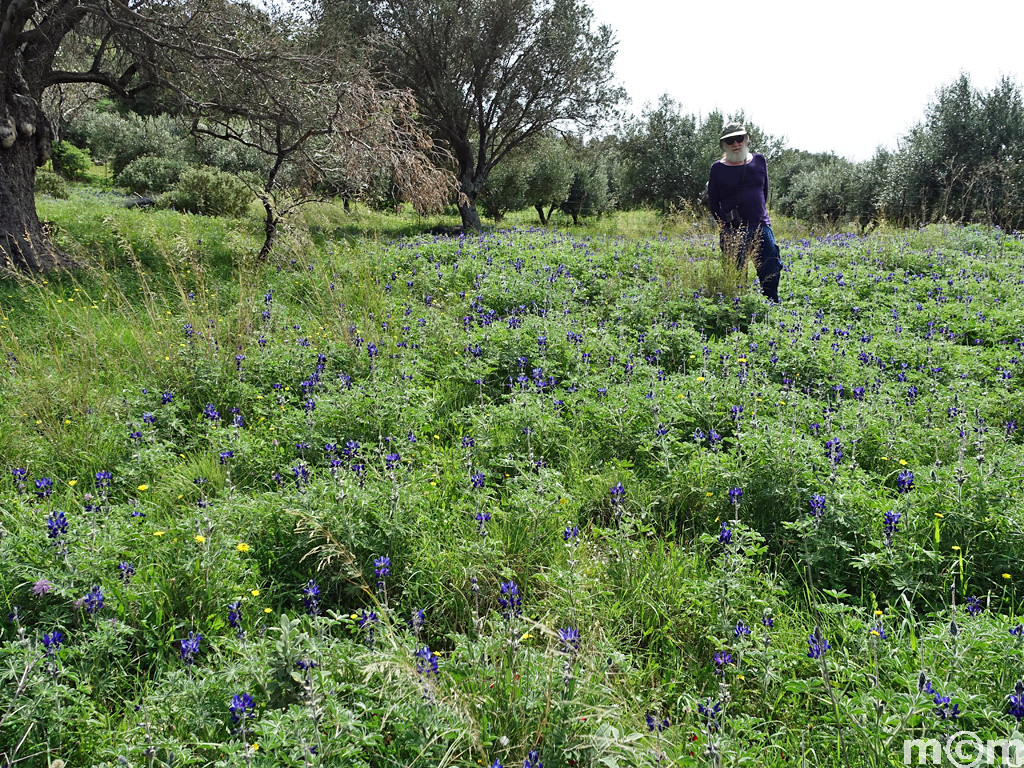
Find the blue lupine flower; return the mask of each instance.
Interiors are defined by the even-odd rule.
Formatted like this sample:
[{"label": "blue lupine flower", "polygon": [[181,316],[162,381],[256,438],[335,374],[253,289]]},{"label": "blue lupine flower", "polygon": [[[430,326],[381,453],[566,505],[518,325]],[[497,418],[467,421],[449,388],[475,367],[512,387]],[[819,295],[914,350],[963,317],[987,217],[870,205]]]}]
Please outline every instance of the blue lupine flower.
[{"label": "blue lupine flower", "polygon": [[50,513],[46,519],[47,529],[48,527],[47,537],[53,539],[59,539],[68,532],[68,522],[64,512],[59,510],[55,510]]},{"label": "blue lupine flower", "polygon": [[19,492],[24,492],[24,489],[27,478],[28,472],[27,468],[13,468],[11,471],[12,478]]},{"label": "blue lupine flower", "polygon": [[477,472],[470,475],[471,483],[471,487],[475,489],[480,489],[484,488],[485,484],[485,475],[481,472]]},{"label": "blue lupine flower", "polygon": [[569,527],[566,527],[563,532],[563,538],[566,543],[571,543],[578,539],[579,535],[579,530],[578,526],[573,526]]},{"label": "blue lupine flower", "polygon": [[384,456],[385,461],[385,465],[387,470],[393,470],[400,461],[400,455],[397,453],[389,453]]},{"label": "blue lupine flower", "polygon": [[228,620],[229,626],[237,630],[240,638],[243,634],[241,627],[241,601],[235,601],[228,605]]},{"label": "blue lupine flower", "polygon": [[577,629],[570,627],[557,630],[562,652],[569,654],[575,654],[579,650],[581,639]]},{"label": "blue lupine flower", "polygon": [[230,709],[232,722],[237,725],[242,721],[252,718],[255,713],[255,703],[253,697],[247,693],[233,695],[229,708]]},{"label": "blue lupine flower", "polygon": [[668,717],[658,720],[652,712],[647,712],[645,716],[646,723],[649,731],[654,732],[661,732],[665,730],[671,725]]},{"label": "blue lupine flower", "polygon": [[740,500],[743,494],[743,489],[736,487],[729,489],[728,494],[730,501],[734,506],[738,506]]},{"label": "blue lupine flower", "polygon": [[409,623],[410,628],[413,630],[414,634],[418,634],[425,624],[425,611],[422,609],[416,609],[413,613]]},{"label": "blue lupine flower", "polygon": [[220,414],[213,405],[212,403],[207,403],[204,408],[203,412],[203,416],[212,422],[220,420]]},{"label": "blue lupine flower", "polygon": [[96,473],[95,474],[95,487],[102,492],[111,486],[112,473],[108,471],[101,471]]},{"label": "blue lupine flower", "polygon": [[48,498],[52,494],[53,486],[52,479],[43,477],[35,481],[36,494],[37,498],[42,499]]},{"label": "blue lupine flower", "polygon": [[967,599],[967,610],[970,616],[975,616],[983,610],[983,608],[980,597],[976,596],[972,596]]},{"label": "blue lupine flower", "polygon": [[730,653],[720,651],[715,653],[713,659],[715,667],[715,675],[724,675],[724,668],[733,663],[733,659]]},{"label": "blue lupine flower", "polygon": [[827,652],[831,647],[827,640],[824,639],[820,627],[816,627],[813,633],[808,636],[808,641],[809,647],[807,657],[814,659],[824,659]]},{"label": "blue lupine flower", "polygon": [[173,402],[174,394],[170,391],[164,391],[161,396],[161,403],[165,405]]},{"label": "blue lupine flower", "polygon": [[83,605],[87,613],[91,615],[96,613],[104,607],[104,597],[101,589],[99,585],[95,585],[83,598]]},{"label": "blue lupine flower", "polygon": [[129,584],[132,577],[135,573],[135,569],[132,563],[128,561],[121,561],[118,566],[121,580],[125,585]]},{"label": "blue lupine flower", "polygon": [[303,590],[303,601],[306,613],[310,616],[315,616],[319,615],[320,605],[320,591],[319,587],[314,580],[309,580],[306,586]]},{"label": "blue lupine flower", "polygon": [[813,494],[809,500],[810,512],[816,524],[819,523],[825,509],[825,504],[826,500],[824,494]]},{"label": "blue lupine flower", "polygon": [[478,524],[478,535],[485,539],[488,534],[486,528],[486,523],[490,521],[491,517],[490,513],[486,511],[479,511],[475,517]]},{"label": "blue lupine flower", "polygon": [[718,729],[718,717],[721,712],[721,703],[716,701],[713,703],[711,699],[707,699],[702,702],[698,703],[698,714],[705,718],[707,729],[713,731]]},{"label": "blue lupine flower", "polygon": [[534,749],[528,753],[528,755],[524,763],[524,768],[543,768],[543,765],[539,758],[538,754]]},{"label": "blue lupine flower", "polygon": [[498,601],[502,611],[503,617],[507,620],[511,620],[521,615],[521,609],[522,599],[519,593],[517,585],[512,581],[500,583],[500,596]]},{"label": "blue lupine flower", "polygon": [[439,665],[438,658],[431,651],[428,647],[425,646],[414,653],[417,658],[417,673],[423,675],[429,680],[433,676],[436,680],[439,670]]},{"label": "blue lupine flower", "polygon": [[1009,703],[1007,713],[1015,717],[1018,723],[1024,718],[1024,681],[1018,681],[1015,685],[1014,693],[1008,696]]},{"label": "blue lupine flower", "polygon": [[957,704],[950,704],[950,696],[941,696],[936,693],[933,700],[936,707],[935,714],[939,719],[944,721],[949,720],[955,722],[961,713]]},{"label": "blue lupine flower", "polygon": [[609,491],[613,505],[621,504],[623,502],[625,494],[625,489],[620,481],[614,485]]},{"label": "blue lupine flower", "polygon": [[900,493],[906,493],[912,490],[914,482],[914,473],[911,471],[901,471],[897,478],[897,491]]},{"label": "blue lupine flower", "polygon": [[195,655],[199,653],[202,638],[201,634],[191,631],[188,636],[180,641],[180,657],[183,662],[188,665],[193,664]]},{"label": "blue lupine flower", "polygon": [[147,412],[142,414],[142,419],[145,424],[151,425],[155,423],[155,416],[152,412]]},{"label": "blue lupine flower", "polygon": [[734,637],[739,638],[745,636],[749,636],[751,633],[751,629],[741,621],[737,621],[736,627],[734,629]]},{"label": "blue lupine flower", "polygon": [[719,535],[719,541],[724,545],[730,544],[732,540],[732,531],[723,520]]},{"label": "blue lupine flower", "polygon": [[383,579],[390,575],[390,558],[387,556],[382,556],[374,559],[375,575],[379,578]]},{"label": "blue lupine flower", "polygon": [[234,457],[233,450],[226,450],[219,453],[219,464],[223,465],[227,464],[230,459]]},{"label": "blue lupine flower", "polygon": [[884,527],[885,544],[887,548],[891,548],[894,536],[898,531],[901,518],[901,513],[892,511],[885,512],[883,521]]},{"label": "blue lupine flower", "polygon": [[45,654],[49,657],[53,658],[60,649],[64,639],[63,635],[60,631],[56,630],[51,633],[44,634],[41,639],[44,649]]},{"label": "blue lupine flower", "polygon": [[841,463],[843,456],[843,446],[837,438],[831,438],[825,443],[826,453],[833,464],[838,465]]}]

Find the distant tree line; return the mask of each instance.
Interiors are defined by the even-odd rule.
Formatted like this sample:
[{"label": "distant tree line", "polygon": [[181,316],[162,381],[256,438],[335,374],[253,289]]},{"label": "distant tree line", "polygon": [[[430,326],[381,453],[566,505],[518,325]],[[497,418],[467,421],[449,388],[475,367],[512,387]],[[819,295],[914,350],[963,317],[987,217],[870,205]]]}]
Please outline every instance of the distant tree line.
[{"label": "distant tree line", "polygon": [[266,237],[261,256],[270,254],[281,219],[305,201],[333,195],[391,209],[407,199],[423,212],[452,204],[468,229],[481,226],[478,206],[495,222],[514,210],[533,209],[542,225],[558,210],[576,221],[615,209],[650,208],[669,213],[686,209],[698,217],[709,166],[719,155],[717,138],[727,118],[745,121],[755,149],[768,156],[772,178],[772,210],[805,220],[866,228],[879,219],[906,226],[934,220],[981,221],[1022,229],[1024,111],[1020,87],[1006,78],[989,93],[975,89],[966,74],[938,91],[920,123],[899,139],[896,151],[879,150],[865,163],[791,148],[743,115],[691,115],[667,95],[635,117],[615,121],[625,93],[611,81],[616,42],[611,28],[594,25],[586,0],[312,0],[302,14],[277,13],[245,0],[184,0],[171,12],[156,0],[142,0],[130,9],[112,0],[85,6],[72,0],[0,0],[7,19],[3,32],[5,77],[0,87],[0,267],[43,271],[69,264],[47,238],[35,214],[32,189],[60,194],[60,178],[82,177],[93,158],[107,162],[116,184],[187,210],[232,214],[257,200],[264,208]]}]

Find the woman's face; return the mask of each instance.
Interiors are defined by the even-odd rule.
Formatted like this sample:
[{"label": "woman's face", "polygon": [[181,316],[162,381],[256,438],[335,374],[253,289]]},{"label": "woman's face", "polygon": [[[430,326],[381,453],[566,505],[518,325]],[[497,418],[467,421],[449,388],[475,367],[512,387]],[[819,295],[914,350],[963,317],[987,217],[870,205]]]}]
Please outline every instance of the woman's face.
[{"label": "woman's face", "polygon": [[728,139],[722,140],[721,145],[727,159],[733,162],[741,162],[746,159],[748,148],[748,136],[744,135],[739,137],[729,137]]}]

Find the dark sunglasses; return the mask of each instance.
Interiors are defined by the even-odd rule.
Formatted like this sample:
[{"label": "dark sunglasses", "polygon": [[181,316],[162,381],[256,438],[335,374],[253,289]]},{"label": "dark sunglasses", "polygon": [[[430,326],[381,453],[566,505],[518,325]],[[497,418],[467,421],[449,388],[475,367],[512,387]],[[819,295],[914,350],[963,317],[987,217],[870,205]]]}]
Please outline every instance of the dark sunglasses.
[{"label": "dark sunglasses", "polygon": [[740,136],[734,136],[723,139],[724,143],[728,145],[738,144],[745,140],[747,137],[745,134]]}]

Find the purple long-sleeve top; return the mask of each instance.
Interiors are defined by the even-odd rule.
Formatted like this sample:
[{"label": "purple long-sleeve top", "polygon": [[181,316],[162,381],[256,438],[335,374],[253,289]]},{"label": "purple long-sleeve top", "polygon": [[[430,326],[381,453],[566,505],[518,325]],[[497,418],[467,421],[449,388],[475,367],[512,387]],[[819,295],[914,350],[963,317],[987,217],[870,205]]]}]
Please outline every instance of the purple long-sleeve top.
[{"label": "purple long-sleeve top", "polygon": [[720,222],[724,221],[728,211],[738,208],[742,223],[750,226],[771,225],[767,209],[769,182],[765,157],[759,153],[753,153],[749,162],[742,166],[730,166],[719,160],[711,166],[708,185],[708,202],[712,213]]}]

